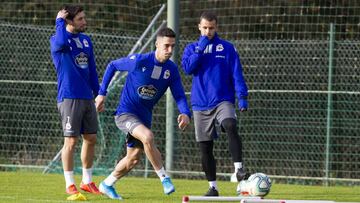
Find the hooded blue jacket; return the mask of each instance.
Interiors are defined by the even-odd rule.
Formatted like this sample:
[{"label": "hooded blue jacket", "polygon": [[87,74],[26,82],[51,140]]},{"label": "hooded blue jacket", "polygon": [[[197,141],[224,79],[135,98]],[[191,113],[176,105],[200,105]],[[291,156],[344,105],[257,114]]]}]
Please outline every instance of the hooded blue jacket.
[{"label": "hooded blue jacket", "polygon": [[243,76],[241,63],[235,47],[230,42],[220,39],[216,33],[215,35],[210,41],[203,52],[201,53],[197,51],[198,42],[194,42],[186,46],[182,59],[182,65],[185,72],[193,75],[191,95],[191,102],[193,110],[198,111],[202,111],[214,108],[220,103],[224,101],[228,101],[234,104],[235,102],[235,93],[240,101],[244,99],[248,96],[248,89]]}]

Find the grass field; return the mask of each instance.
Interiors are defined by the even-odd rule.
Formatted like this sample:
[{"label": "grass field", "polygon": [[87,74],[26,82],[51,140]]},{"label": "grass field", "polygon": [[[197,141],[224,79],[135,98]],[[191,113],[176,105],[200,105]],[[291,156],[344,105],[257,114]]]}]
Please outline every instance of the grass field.
[{"label": "grass field", "polygon": [[[64,180],[62,175],[58,174],[48,174],[44,175],[40,173],[20,172],[0,172],[0,202],[8,203],[17,202],[70,202],[65,200],[67,196],[64,191]],[[206,180],[191,180],[173,179],[176,188],[176,192],[169,196],[164,195],[162,191],[162,187],[159,180],[151,178],[146,179],[142,178],[126,177],[117,182],[116,186],[117,190],[123,197],[125,202],[141,203],[156,202],[181,202],[183,195],[201,195],[206,191],[208,186]],[[275,182],[270,193],[266,198],[273,199],[285,199],[289,200],[293,199],[316,200],[331,200],[341,202],[360,202],[360,187],[333,187],[307,186],[276,184]],[[235,196],[236,183],[219,181],[220,195],[225,196]],[[102,203],[118,201],[108,199],[104,196],[85,194],[89,201],[87,202],[97,202]],[[93,178],[97,184],[106,177],[98,176]],[[76,176],[77,184],[81,181],[80,176]]]}]

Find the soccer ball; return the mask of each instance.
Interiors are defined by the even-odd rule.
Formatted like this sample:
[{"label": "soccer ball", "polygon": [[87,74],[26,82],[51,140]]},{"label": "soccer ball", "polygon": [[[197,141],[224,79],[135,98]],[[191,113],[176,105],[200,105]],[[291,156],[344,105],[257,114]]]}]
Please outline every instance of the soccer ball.
[{"label": "soccer ball", "polygon": [[241,180],[237,187],[237,191],[238,195],[246,195],[263,197],[267,195],[270,191],[271,186],[272,184],[270,179],[266,174],[262,173],[256,173],[251,175],[248,179],[248,180]]}]

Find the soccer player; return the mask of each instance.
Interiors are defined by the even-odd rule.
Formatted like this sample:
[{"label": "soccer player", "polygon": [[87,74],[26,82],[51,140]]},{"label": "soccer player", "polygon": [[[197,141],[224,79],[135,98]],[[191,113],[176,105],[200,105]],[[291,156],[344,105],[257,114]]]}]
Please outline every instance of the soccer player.
[{"label": "soccer player", "polygon": [[215,124],[217,121],[220,125],[222,130],[225,131],[228,137],[229,148],[235,168],[235,173],[238,181],[243,180],[246,174],[242,162],[242,143],[237,131],[237,125],[235,109],[235,93],[237,96],[239,109],[242,113],[247,110],[248,106],[247,98],[248,94],[248,89],[243,76],[241,63],[235,47],[231,43],[220,38],[217,33],[217,17],[213,12],[206,11],[202,13],[198,27],[201,35],[198,41],[188,44],[184,50],[182,61],[182,65],[185,72],[193,75],[191,95],[191,102],[194,116],[195,136],[200,148],[203,169],[210,186],[205,196],[219,196],[216,180],[216,161],[213,154],[214,139],[217,135]]},{"label": "soccer player", "polygon": [[169,28],[163,28],[158,33],[156,39],[156,51],[143,54],[135,54],[110,62],[107,66],[99,92],[99,94],[96,99],[96,105],[99,112],[103,111],[108,86],[113,76],[116,71],[127,71],[128,73],[125,84],[122,91],[120,101],[115,113],[115,122],[118,128],[124,132],[127,136],[127,152],[125,157],[120,160],[115,168],[112,172],[104,181],[100,183],[99,190],[112,199],[121,199],[121,196],[117,194],[113,186],[115,182],[125,175],[138,163],[144,151],[146,155],[160,179],[163,186],[164,193],[168,195],[175,191],[174,185],[172,183],[163,166],[161,155],[154,141],[155,136],[151,130],[152,112],[154,106],[169,87],[176,102],[180,113],[177,119],[179,129],[184,130],[190,122],[190,112],[177,66],[169,59],[172,55],[175,44],[175,33]]},{"label": "soccer player", "polygon": [[57,96],[58,108],[61,116],[64,139],[64,143],[61,155],[66,185],[66,192],[69,194],[78,194],[79,192],[75,185],[73,168],[74,162],[73,158],[76,144],[78,141],[81,134],[83,141],[81,152],[81,158],[83,171],[82,181],[79,187],[84,191],[96,194],[101,194],[92,179],[92,168],[94,156],[97,130],[98,126],[96,108],[94,100],[98,93],[99,88],[98,75],[96,69],[92,43],[89,37],[83,33],[86,28],[86,23],[84,9],[80,6],[74,5],[65,6],[58,13],[56,19],[56,33],[50,37],[50,43],[52,59],[56,70],[57,76],[58,92]]}]

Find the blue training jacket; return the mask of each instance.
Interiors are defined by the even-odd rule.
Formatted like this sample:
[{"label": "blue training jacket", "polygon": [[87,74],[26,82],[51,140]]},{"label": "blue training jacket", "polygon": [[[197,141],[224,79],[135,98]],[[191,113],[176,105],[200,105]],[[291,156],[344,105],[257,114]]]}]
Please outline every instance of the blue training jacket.
[{"label": "blue training jacket", "polygon": [[73,34],[66,31],[66,23],[64,19],[58,18],[56,21],[56,33],[50,37],[50,44],[52,59],[56,70],[57,76],[58,90],[57,101],[61,102],[65,99],[86,99],[90,100],[94,99],[97,95],[99,88],[98,75],[96,71],[95,58],[94,60],[93,47],[90,38],[86,35],[80,33],[78,34]]},{"label": "blue training jacket", "polygon": [[202,54],[195,51],[195,50],[198,45],[198,41],[187,45],[184,51],[182,59],[182,65],[185,72],[193,75],[191,95],[191,102],[193,110],[198,111],[208,110],[213,108],[223,101],[228,101],[234,104],[235,102],[235,93],[239,100],[244,99],[248,96],[248,89],[243,76],[241,63],[235,47],[230,42],[220,39],[217,34],[210,41]]},{"label": "blue training jacket", "polygon": [[136,54],[116,60],[110,62],[107,66],[99,92],[99,95],[107,95],[107,88],[112,78],[116,71],[127,71],[128,75],[120,97],[119,104],[114,115],[120,115],[126,113],[130,113],[134,114],[149,128],[151,127],[152,113],[153,108],[168,88],[169,87],[176,102],[180,113],[187,114],[190,118],[191,114],[187,102],[180,76],[176,65],[171,60],[161,63],[155,59],[155,52],[152,52],[144,54]]}]

